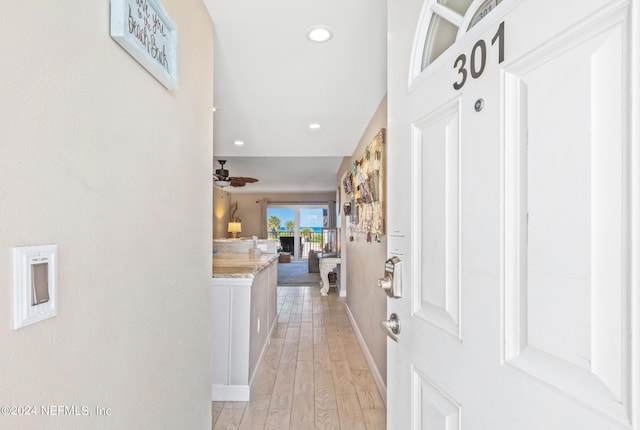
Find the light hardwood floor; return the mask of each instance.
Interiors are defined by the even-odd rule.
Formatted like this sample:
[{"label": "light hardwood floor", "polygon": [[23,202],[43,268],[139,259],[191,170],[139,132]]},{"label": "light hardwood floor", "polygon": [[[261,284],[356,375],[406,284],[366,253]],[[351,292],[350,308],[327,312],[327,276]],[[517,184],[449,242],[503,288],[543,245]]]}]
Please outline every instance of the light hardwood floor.
[{"label": "light hardwood floor", "polygon": [[346,301],[332,289],[327,297],[321,297],[318,287],[288,287],[278,287],[278,323],[252,388],[250,402],[213,402],[212,408],[213,430],[283,429],[292,430],[382,430],[386,429],[386,409],[348,319],[345,309]]}]

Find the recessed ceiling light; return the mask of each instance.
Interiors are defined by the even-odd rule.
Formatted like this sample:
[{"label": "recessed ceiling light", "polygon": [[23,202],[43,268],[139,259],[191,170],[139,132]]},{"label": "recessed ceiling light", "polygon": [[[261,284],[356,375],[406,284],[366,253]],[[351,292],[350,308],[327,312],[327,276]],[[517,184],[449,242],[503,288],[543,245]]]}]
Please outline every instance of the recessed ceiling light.
[{"label": "recessed ceiling light", "polygon": [[309,128],[312,129],[318,129],[320,128],[320,124],[316,123],[311,123],[310,125],[309,123]]},{"label": "recessed ceiling light", "polygon": [[217,107],[215,106],[213,106],[212,109],[213,112],[216,112],[217,111]]},{"label": "recessed ceiling light", "polygon": [[233,143],[238,146],[240,146],[244,145],[244,142],[240,140],[235,140]]},{"label": "recessed ceiling light", "polygon": [[316,26],[310,27],[307,31],[307,36],[311,41],[318,42],[325,42],[331,39],[333,35],[332,29],[326,26]]}]

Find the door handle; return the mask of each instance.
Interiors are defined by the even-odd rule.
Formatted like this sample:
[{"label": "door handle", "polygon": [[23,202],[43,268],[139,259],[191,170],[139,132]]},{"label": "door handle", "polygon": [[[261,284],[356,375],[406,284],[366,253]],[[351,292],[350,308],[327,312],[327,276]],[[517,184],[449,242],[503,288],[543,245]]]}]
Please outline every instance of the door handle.
[{"label": "door handle", "polygon": [[393,313],[390,316],[389,320],[383,321],[381,323],[381,328],[389,338],[398,343],[398,335],[400,332],[400,322],[397,314]]}]

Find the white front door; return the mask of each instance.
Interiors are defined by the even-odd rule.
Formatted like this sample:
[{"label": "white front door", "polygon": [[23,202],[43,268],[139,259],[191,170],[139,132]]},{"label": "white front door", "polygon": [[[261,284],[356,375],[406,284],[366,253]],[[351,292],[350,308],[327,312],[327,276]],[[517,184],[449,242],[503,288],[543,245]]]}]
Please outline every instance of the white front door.
[{"label": "white front door", "polygon": [[397,343],[388,339],[388,429],[567,430],[638,429],[637,373],[640,363],[634,336],[638,323],[638,226],[638,157],[632,143],[630,81],[631,1],[603,0],[564,1],[550,0],[437,1],[395,0],[389,2],[388,254],[402,259],[403,297],[388,299],[388,312],[397,314],[401,325]]}]

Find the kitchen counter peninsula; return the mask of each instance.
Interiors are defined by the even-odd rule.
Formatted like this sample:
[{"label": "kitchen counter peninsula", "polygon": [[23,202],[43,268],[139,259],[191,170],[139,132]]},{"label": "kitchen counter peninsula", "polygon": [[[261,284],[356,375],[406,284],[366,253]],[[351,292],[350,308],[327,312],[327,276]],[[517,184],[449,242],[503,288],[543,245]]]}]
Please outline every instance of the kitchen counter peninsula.
[{"label": "kitchen counter peninsula", "polygon": [[250,401],[250,388],[260,362],[269,343],[277,318],[276,297],[278,254],[264,254],[257,256],[246,253],[216,253],[212,258],[212,369],[213,378],[212,387],[212,401]]},{"label": "kitchen counter peninsula", "polygon": [[278,254],[264,254],[257,256],[252,255],[248,253],[218,253],[212,256],[212,278],[253,278],[270,265],[274,261],[278,258]]},{"label": "kitchen counter peninsula", "polygon": [[264,254],[275,254],[280,243],[280,241],[275,239],[259,239],[255,242],[250,238],[226,239],[213,239],[212,246],[213,251],[217,251],[219,253],[248,253],[250,248],[256,246]]}]

